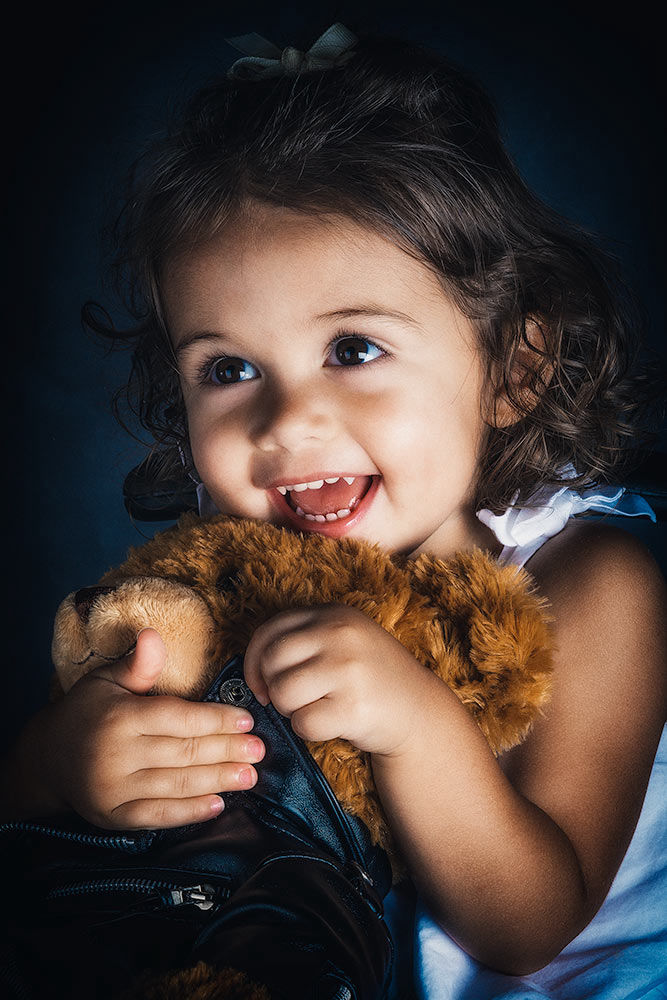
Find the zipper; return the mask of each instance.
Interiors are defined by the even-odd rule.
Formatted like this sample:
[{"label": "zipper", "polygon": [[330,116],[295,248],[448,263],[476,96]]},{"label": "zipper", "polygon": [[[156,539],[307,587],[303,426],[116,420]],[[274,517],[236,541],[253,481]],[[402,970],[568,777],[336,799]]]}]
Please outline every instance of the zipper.
[{"label": "zipper", "polygon": [[94,834],[60,828],[28,821],[14,821],[0,824],[0,836],[15,833],[35,834],[85,845],[113,849],[119,849],[132,853],[147,850],[152,844],[156,837],[156,831],[137,831],[136,835],[122,834]]},{"label": "zipper", "polygon": [[193,905],[203,911],[211,910],[217,902],[229,896],[229,890],[222,888],[216,889],[207,883],[185,886],[173,882],[137,877],[127,877],[71,882],[50,890],[45,896],[45,900],[69,899],[86,895],[119,894],[128,893],[149,896],[144,902],[158,902],[168,906]]}]

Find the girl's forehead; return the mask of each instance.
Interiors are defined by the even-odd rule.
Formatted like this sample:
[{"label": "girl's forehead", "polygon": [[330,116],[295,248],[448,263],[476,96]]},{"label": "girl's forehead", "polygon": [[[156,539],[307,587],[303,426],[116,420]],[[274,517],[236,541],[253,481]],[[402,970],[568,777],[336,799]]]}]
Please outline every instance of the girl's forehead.
[{"label": "girl's forehead", "polygon": [[305,303],[311,298],[321,304],[323,300],[349,296],[388,295],[396,306],[400,300],[404,306],[418,302],[440,304],[445,296],[441,282],[429,267],[385,236],[345,215],[317,215],[271,205],[261,205],[229,222],[213,237],[172,257],[163,271],[163,289],[168,298],[182,299],[190,293],[213,296],[225,295],[228,300],[269,289],[281,295],[299,295]]}]

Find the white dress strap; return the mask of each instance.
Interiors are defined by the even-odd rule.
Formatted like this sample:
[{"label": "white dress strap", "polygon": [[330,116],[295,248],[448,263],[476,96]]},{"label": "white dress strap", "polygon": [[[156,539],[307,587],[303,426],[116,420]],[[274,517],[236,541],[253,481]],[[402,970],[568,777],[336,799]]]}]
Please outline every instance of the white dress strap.
[{"label": "white dress strap", "polygon": [[[545,487],[537,491],[520,507],[511,506],[498,516],[487,509],[478,510],[476,515],[495,535],[503,547],[497,561],[503,563],[524,564],[546,540],[561,531],[570,517],[589,511],[627,516],[648,516],[655,523],[656,515],[646,500],[638,495],[627,493],[623,487],[611,486],[589,489],[578,492],[564,485],[560,488]],[[562,479],[573,478],[577,474],[570,464],[561,471]]]}]

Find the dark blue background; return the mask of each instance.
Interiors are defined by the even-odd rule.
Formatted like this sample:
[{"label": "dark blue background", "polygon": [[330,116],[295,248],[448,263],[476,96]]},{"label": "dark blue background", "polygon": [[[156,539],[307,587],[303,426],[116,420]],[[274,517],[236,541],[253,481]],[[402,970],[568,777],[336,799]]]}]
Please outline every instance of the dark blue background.
[{"label": "dark blue background", "polygon": [[[496,98],[507,143],[527,180],[549,203],[599,234],[623,261],[629,277],[649,311],[653,346],[663,349],[664,308],[661,284],[664,272],[662,178],[664,173],[662,51],[648,5],[634,4],[621,15],[601,4],[555,5],[512,3],[296,4],[285,10],[280,3],[121,3],[112,6],[25,8],[5,35],[6,54],[15,56],[4,91],[10,98],[3,127],[11,220],[5,246],[5,402],[5,534],[9,549],[6,569],[5,738],[10,740],[24,717],[44,701],[49,676],[51,623],[59,600],[71,589],[91,583],[143,538],[122,507],[121,485],[124,475],[144,451],[114,424],[108,402],[112,390],[124,380],[128,357],[109,354],[80,329],[79,306],[89,297],[113,304],[103,287],[100,230],[115,199],[115,186],[143,142],[160,128],[170,104],[240,55],[225,44],[224,37],[256,31],[279,44],[307,48],[332,21],[341,20],[351,28],[384,30],[431,44],[473,71]],[[632,524],[664,561],[665,532],[644,522]]]}]

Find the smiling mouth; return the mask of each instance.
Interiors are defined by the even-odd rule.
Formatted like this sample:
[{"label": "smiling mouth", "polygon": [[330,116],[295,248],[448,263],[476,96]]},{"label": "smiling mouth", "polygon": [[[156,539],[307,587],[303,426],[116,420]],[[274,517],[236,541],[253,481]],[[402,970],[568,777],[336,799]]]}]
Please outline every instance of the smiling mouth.
[{"label": "smiling mouth", "polygon": [[334,476],[306,483],[279,486],[270,492],[274,495],[274,501],[291,523],[301,530],[323,531],[327,534],[337,534],[356,523],[369,504],[377,489],[380,476]]}]

